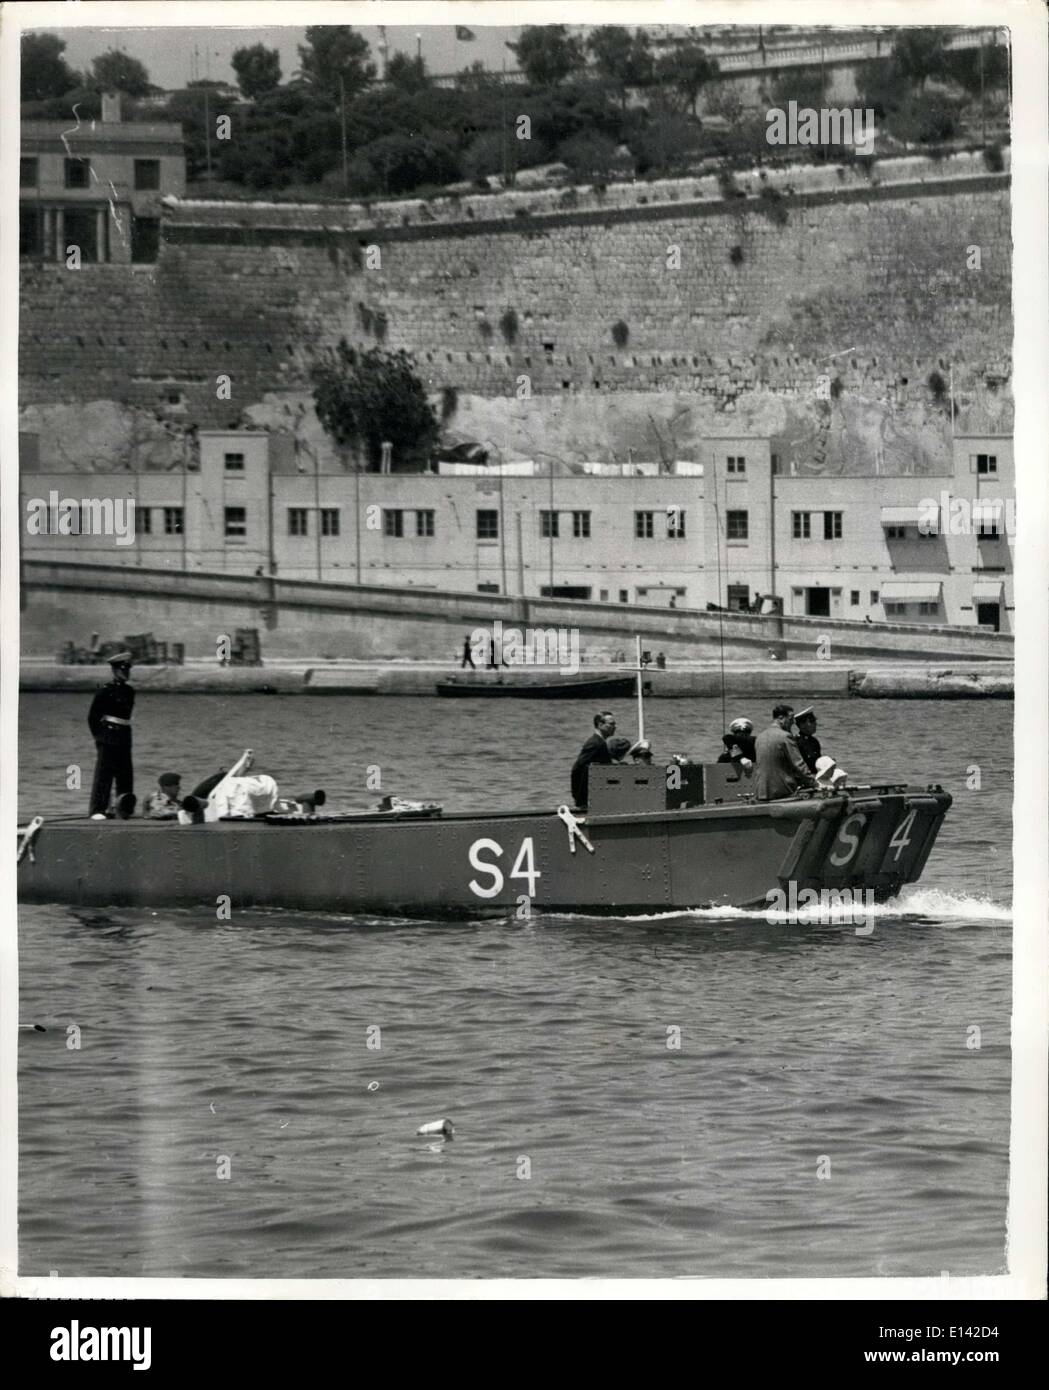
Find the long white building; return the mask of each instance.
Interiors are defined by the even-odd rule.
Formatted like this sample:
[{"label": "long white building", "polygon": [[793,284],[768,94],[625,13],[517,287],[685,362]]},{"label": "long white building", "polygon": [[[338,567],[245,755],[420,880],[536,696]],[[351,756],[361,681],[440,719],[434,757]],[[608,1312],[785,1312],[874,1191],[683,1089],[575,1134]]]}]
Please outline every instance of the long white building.
[{"label": "long white building", "polygon": [[[675,464],[584,465],[578,473],[556,472],[526,461],[500,466],[443,465],[437,474],[386,474],[322,471],[296,452],[289,436],[241,430],[202,432],[198,458],[179,471],[105,474],[22,470],[23,555],[27,556],[304,579],[565,598],[598,603],[750,608],[759,596],[775,596],[786,614],[1013,629],[1013,440],[1004,436],[956,437],[950,474],[852,477],[791,476],[780,473],[768,439],[739,437],[706,441],[700,458]],[[90,503],[133,503],[134,526],[124,537],[105,527],[105,510]]]}]

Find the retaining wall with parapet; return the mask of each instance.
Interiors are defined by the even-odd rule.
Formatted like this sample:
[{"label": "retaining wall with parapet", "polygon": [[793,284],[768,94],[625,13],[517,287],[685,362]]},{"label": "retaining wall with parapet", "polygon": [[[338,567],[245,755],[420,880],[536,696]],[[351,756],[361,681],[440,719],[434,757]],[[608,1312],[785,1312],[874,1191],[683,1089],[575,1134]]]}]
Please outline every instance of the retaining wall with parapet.
[{"label": "retaining wall with parapet", "polygon": [[388,588],[49,561],[24,561],[21,650],[28,655],[54,655],[67,639],[86,647],[93,632],[104,641],[151,630],[159,640],[183,642],[188,658],[214,657],[217,637],[238,627],[259,628],[264,659],[447,659],[460,650],[466,632],[501,621],[507,627],[576,630],[584,659],[599,662],[641,635],[645,645],[673,656],[715,659],[723,649],[729,657],[795,656],[808,660],[822,654],[842,660],[953,658],[972,660],[1011,659],[1013,636],[978,629],[709,612],[402,588]]},{"label": "retaining wall with parapet", "polygon": [[[371,205],[168,202],[156,266],[85,266],[81,271],[22,262],[20,392],[30,428],[41,428],[41,457],[48,463],[47,405],[108,400],[176,426],[225,427],[270,393],[303,391],[317,355],[339,340],[411,351],[430,386],[482,397],[515,397],[522,374],[530,379],[537,423],[571,393],[680,392],[705,404],[704,430],[720,415],[730,431],[755,402],[795,397],[816,422],[818,376],[833,375],[837,399],[880,402],[888,438],[924,419],[943,426],[947,404],[929,378],[953,376],[958,429],[973,433],[1010,431],[1010,213],[1008,173],[989,173],[978,156],[884,161],[868,167],[800,168],[739,176],[729,193],[712,178]],[[231,377],[232,399],[218,399],[218,375]],[[627,339],[617,344],[612,325],[622,322]],[[368,247],[378,248],[380,263],[369,269]],[[66,440],[64,448],[77,463],[77,442]]]}]

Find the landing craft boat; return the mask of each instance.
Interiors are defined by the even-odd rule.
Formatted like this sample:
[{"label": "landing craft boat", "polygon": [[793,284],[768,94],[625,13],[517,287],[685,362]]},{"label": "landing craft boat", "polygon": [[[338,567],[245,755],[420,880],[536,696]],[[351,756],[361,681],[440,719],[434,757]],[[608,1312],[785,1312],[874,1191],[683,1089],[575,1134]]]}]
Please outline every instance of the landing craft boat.
[{"label": "landing craft boat", "polygon": [[919,878],[952,799],[940,786],[873,785],[761,803],[754,800],[745,777],[731,764],[663,766],[592,765],[589,809],[447,814],[438,807],[340,814],[279,814],[200,825],[145,821],[37,820],[20,831],[18,879],[21,900],[133,906],[213,906],[225,894],[234,908],[271,907],[295,910],[425,917],[507,916],[520,910],[524,898],[534,912],[628,915],[725,906],[766,909],[774,891],[869,890],[882,901]]}]

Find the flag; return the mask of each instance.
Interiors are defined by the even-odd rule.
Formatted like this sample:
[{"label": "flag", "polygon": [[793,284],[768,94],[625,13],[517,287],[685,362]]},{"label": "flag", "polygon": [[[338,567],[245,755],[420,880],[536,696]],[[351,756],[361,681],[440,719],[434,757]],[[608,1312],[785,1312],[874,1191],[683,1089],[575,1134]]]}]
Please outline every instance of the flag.
[{"label": "flag", "polygon": [[456,40],[467,42],[475,40],[475,33],[469,28],[465,26],[457,25],[455,29]]}]

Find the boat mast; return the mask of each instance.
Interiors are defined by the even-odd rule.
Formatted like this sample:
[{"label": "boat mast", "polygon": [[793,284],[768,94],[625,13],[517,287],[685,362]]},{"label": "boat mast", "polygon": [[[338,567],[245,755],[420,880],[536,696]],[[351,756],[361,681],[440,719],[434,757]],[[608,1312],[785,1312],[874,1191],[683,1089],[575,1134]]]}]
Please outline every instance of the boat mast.
[{"label": "boat mast", "polygon": [[644,726],[643,681],[642,679],[643,673],[641,639],[640,635],[636,635],[636,667],[638,727],[638,742],[645,738]]}]

